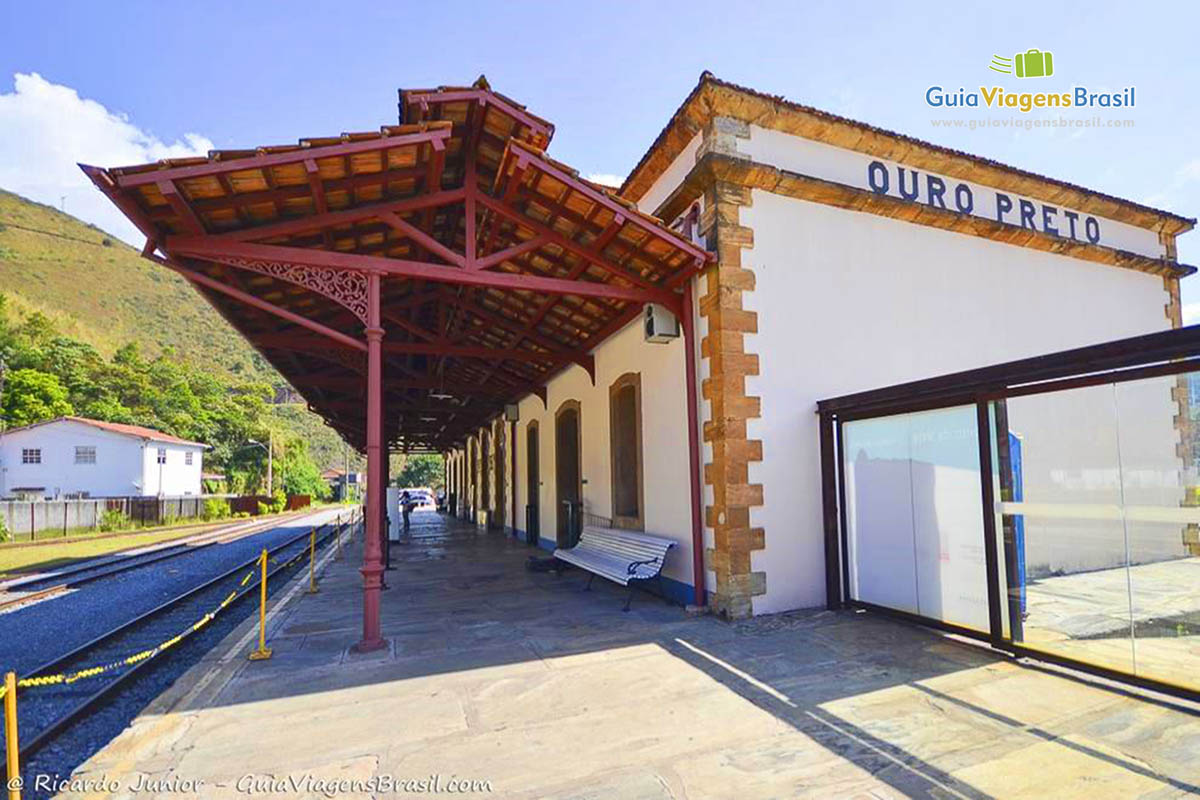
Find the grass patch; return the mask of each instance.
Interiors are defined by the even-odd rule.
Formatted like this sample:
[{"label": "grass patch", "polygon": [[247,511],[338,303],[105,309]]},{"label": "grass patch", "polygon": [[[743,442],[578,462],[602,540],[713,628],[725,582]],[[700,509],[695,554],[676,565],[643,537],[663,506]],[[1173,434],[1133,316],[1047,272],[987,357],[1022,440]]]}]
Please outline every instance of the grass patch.
[{"label": "grass patch", "polygon": [[66,565],[79,560],[101,556],[118,551],[157,543],[182,536],[178,530],[165,529],[154,532],[144,532],[93,540],[83,540],[36,547],[0,548],[0,575],[14,575],[42,571]]}]

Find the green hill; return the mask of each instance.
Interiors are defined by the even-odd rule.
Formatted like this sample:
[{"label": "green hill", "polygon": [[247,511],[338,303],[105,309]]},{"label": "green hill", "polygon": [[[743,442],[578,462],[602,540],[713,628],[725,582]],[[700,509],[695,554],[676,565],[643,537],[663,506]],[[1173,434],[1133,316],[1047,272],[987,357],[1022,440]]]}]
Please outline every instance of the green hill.
[{"label": "green hill", "polygon": [[[227,380],[263,382],[276,387],[276,397],[288,396],[284,379],[179,276],[140,257],[140,252],[96,227],[45,205],[0,189],[0,290],[10,309],[24,316],[36,311],[48,316],[58,332],[91,345],[107,358],[127,342],[138,342],[144,356],[153,357],[172,347],[179,361]],[[275,418],[309,442],[312,454],[321,467],[340,467],[344,464],[342,441],[302,404],[288,404],[275,407]]]},{"label": "green hill", "polygon": [[279,384],[282,378],[179,276],[140,257],[140,252],[93,226],[50,207],[0,189],[0,292],[8,296],[14,309],[23,312],[42,311],[65,334],[89,343],[108,356],[127,341],[138,341],[146,355],[155,356],[165,347],[173,347],[184,361],[233,376]]}]

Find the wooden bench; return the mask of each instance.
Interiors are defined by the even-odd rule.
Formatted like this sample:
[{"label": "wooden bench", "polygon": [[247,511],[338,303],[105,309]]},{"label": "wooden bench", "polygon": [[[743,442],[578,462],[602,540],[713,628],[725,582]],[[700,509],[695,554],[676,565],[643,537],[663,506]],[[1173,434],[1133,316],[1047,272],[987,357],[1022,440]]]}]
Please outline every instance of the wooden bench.
[{"label": "wooden bench", "polygon": [[678,544],[673,540],[638,532],[589,525],[584,527],[578,545],[569,549],[558,548],[553,552],[554,557],[592,573],[584,590],[590,590],[592,580],[598,575],[630,589],[623,611],[629,611],[633,590],[633,582],[659,578],[661,587],[661,573],[667,551]]}]

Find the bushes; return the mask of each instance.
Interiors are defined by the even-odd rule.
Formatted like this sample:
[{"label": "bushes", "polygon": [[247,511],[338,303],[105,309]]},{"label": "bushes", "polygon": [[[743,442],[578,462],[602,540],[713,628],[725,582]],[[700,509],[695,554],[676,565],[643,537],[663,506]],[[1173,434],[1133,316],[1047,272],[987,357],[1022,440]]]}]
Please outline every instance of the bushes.
[{"label": "bushes", "polygon": [[130,528],[132,524],[130,519],[125,513],[118,509],[109,509],[104,511],[100,518],[99,529],[103,532],[107,532],[124,530]]},{"label": "bushes", "polygon": [[11,541],[13,537],[7,526],[4,518],[0,517],[0,543]]},{"label": "bushes", "polygon": [[205,500],[201,514],[202,519],[207,521],[223,519],[231,516],[231,508],[228,500],[223,498],[210,498]]}]

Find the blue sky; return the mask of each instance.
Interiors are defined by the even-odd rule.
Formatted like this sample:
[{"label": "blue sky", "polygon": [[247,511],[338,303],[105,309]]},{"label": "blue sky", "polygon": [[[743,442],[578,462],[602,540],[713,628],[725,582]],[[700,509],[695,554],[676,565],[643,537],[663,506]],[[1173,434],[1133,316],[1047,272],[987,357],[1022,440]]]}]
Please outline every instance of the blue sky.
[{"label": "blue sky", "polygon": [[[1200,215],[1200,110],[1194,100],[1200,69],[1194,41],[1200,17],[1196,3],[1086,3],[996,4],[985,10],[963,10],[970,4],[798,3],[312,3],[29,3],[7,6],[0,32],[0,186],[55,204],[104,226],[115,225],[71,170],[73,161],[90,160],[106,165],[198,150],[295,141],[296,137],[375,128],[396,121],[396,88],[468,83],[484,72],[494,87],[556,123],[551,154],[588,174],[626,175],[706,68],[719,77],[901,132],[1194,217]],[[934,128],[930,120],[943,117],[923,102],[929,85],[1026,89],[1021,81],[986,70],[992,54],[1009,55],[1033,47],[1054,52],[1058,87],[1138,88],[1132,128],[1083,131]],[[1180,238],[1180,260],[1200,264],[1199,230]],[[1184,299],[1200,311],[1200,277],[1184,281]]]}]

